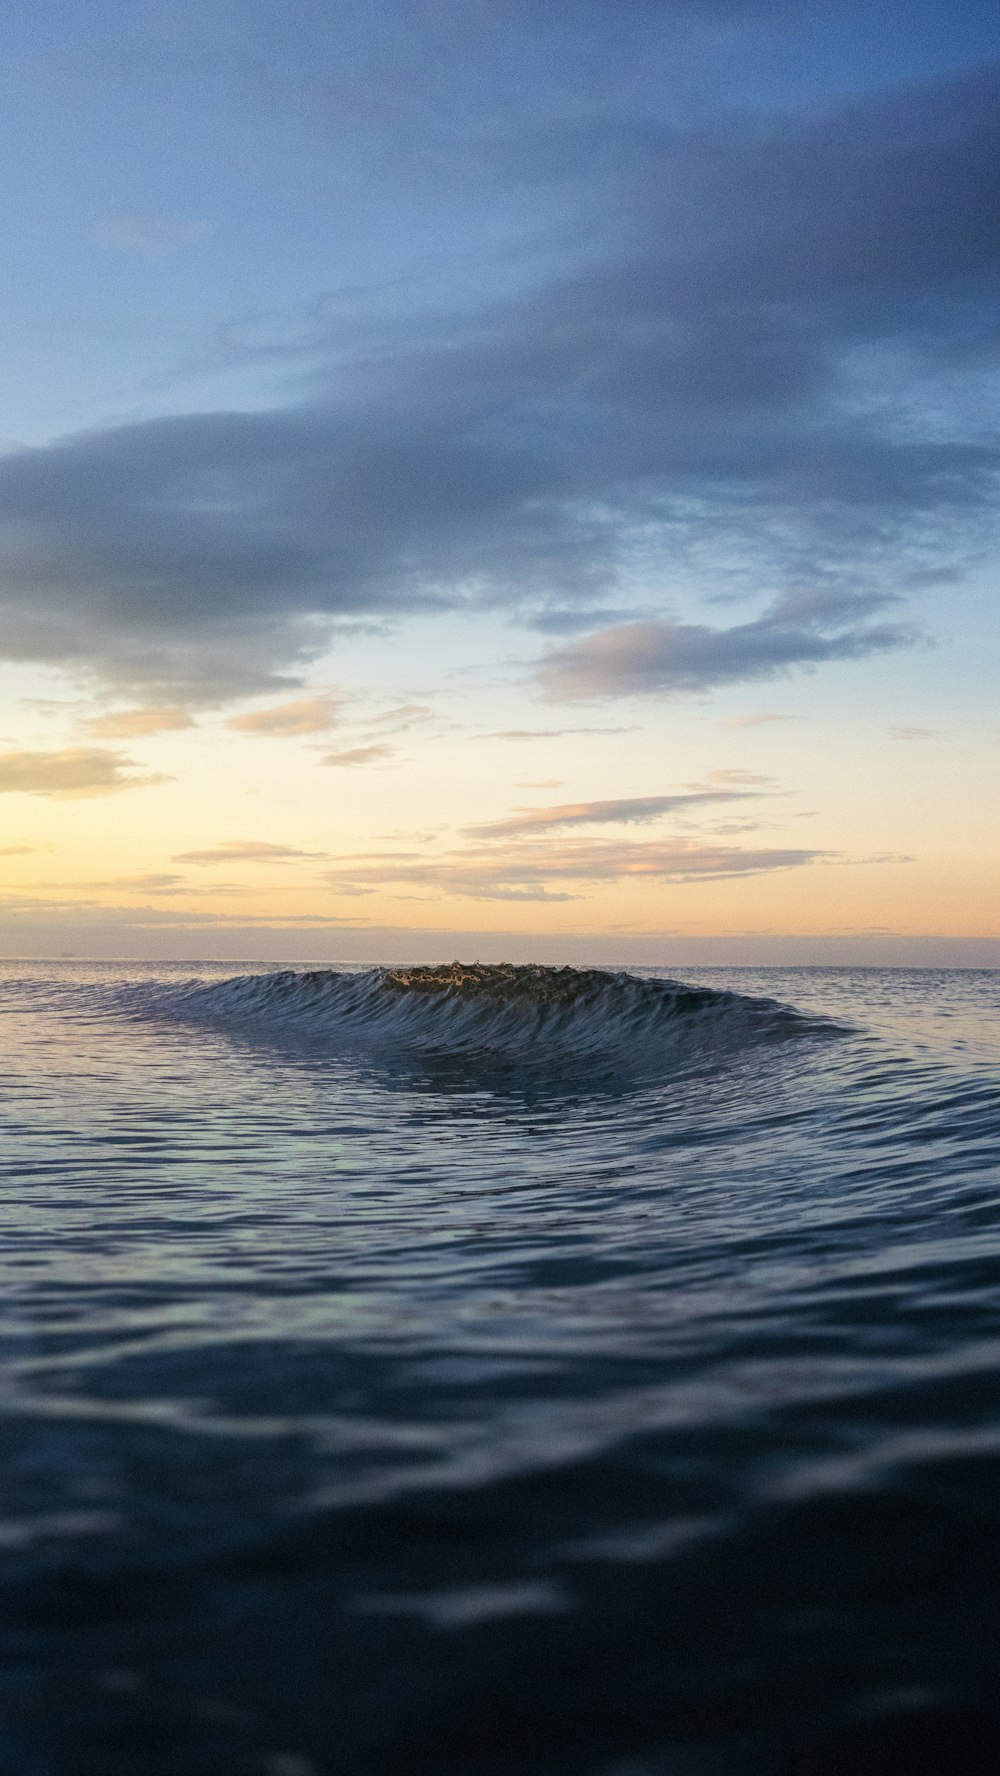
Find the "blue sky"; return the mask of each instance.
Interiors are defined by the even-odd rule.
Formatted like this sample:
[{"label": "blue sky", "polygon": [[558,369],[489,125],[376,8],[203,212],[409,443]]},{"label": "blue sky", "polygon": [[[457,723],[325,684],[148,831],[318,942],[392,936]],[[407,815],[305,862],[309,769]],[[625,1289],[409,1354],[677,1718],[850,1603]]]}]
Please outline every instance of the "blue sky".
[{"label": "blue sky", "polygon": [[[998,206],[1000,26],[987,4],[812,7],[719,0],[431,5],[39,5],[11,21],[2,79],[0,220],[5,236],[0,552],[7,812],[33,829],[9,854],[33,858],[40,842],[26,798],[134,790],[134,805],[187,781],[193,836],[220,750],[225,723],[311,698],[358,717],[337,752],[390,794],[391,759],[411,770],[440,845],[456,792],[452,769],[366,736],[378,707],[421,705],[459,736],[470,714],[443,713],[469,692],[505,704],[498,732],[578,721],[633,733],[614,788],[623,810],[657,800],[667,825],[692,715],[724,725],[754,714],[823,723],[814,794],[836,803],[835,756],[880,708],[883,760],[900,760],[891,729],[960,739],[977,763],[953,762],[970,815],[988,823],[995,749]],[[460,931],[454,893],[494,880],[497,904],[558,894],[569,864],[545,852],[508,879],[465,863],[413,869]],[[822,844],[769,852],[785,898],[768,916],[804,928],[791,887],[850,842],[834,826]],[[928,768],[889,762],[932,833],[948,825]],[[949,932],[992,942],[985,855],[977,852],[975,901]],[[355,896],[401,879],[398,856],[325,881]],[[168,751],[90,756],[115,725]],[[764,721],[723,769],[780,770],[780,750],[757,760]],[[135,882],[156,880],[152,810],[138,824]],[[929,886],[906,933],[933,939],[945,896]],[[269,730],[290,773],[296,718],[277,714]],[[498,777],[479,828],[510,820]],[[572,807],[604,808],[610,798],[573,779]],[[260,744],[245,741],[245,790],[252,797]],[[570,780],[537,748],[537,782]],[[416,920],[419,910],[379,903],[378,918]],[[579,851],[572,881],[608,868]],[[801,730],[784,727],[785,759],[799,761]]]}]

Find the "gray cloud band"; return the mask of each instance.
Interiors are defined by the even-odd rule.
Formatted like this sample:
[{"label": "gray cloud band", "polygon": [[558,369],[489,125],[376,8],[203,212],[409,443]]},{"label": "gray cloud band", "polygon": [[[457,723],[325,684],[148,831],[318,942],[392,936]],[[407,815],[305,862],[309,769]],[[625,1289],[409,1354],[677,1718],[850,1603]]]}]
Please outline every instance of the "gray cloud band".
[{"label": "gray cloud band", "polygon": [[[954,561],[989,522],[1000,457],[996,434],[963,405],[967,367],[995,364],[998,344],[990,287],[1000,255],[1000,111],[996,67],[816,116],[678,132],[606,131],[620,186],[631,193],[632,235],[567,246],[562,270],[531,295],[491,302],[460,318],[425,317],[413,347],[413,319],[386,321],[306,404],[276,412],[198,414],[123,426],[0,458],[0,650],[6,659],[54,663],[159,703],[197,703],[287,684],[326,647],[337,622],[439,608],[499,607],[548,629],[602,629],[549,655],[543,679],[554,697],[702,689],[907,644],[907,625],[870,622],[883,594],[882,569],[926,578]],[[712,590],[816,583],[832,589],[832,605],[796,615],[780,597],[760,617],[724,628],[680,622],[661,613],[697,577]],[[608,621],[616,600],[633,613],[640,579],[643,621]],[[922,396],[933,377],[937,410]]]}]

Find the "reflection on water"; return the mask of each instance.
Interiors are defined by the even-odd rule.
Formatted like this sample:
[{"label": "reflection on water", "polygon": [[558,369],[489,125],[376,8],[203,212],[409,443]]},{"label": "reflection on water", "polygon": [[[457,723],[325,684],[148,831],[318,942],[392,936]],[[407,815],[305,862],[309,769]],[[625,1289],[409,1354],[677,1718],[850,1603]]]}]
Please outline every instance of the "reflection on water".
[{"label": "reflection on water", "polygon": [[649,1776],[702,1771],[993,1770],[995,1754],[1000,1452],[1000,1079],[996,1035],[1000,976],[961,972],[691,971],[699,993],[591,981],[577,1006],[438,1005],[388,1012],[374,979],[232,982],[230,968],[135,968],[12,964],[0,985],[2,1165],[0,1770],[73,1776],[310,1776],[344,1771]]}]

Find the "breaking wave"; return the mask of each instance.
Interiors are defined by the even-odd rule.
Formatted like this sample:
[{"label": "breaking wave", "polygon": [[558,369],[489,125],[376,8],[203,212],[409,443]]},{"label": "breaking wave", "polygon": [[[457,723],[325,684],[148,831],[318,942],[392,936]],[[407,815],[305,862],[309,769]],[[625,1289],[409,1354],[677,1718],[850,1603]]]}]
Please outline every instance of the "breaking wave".
[{"label": "breaking wave", "polygon": [[533,1066],[546,1059],[628,1060],[630,1068],[713,1047],[733,1048],[833,1031],[835,1026],[768,999],[602,969],[454,963],[446,966],[380,967],[361,972],[285,971],[188,984],[176,991],[167,1010],[177,1017],[246,1037],[341,1050],[460,1058],[485,1057]]}]

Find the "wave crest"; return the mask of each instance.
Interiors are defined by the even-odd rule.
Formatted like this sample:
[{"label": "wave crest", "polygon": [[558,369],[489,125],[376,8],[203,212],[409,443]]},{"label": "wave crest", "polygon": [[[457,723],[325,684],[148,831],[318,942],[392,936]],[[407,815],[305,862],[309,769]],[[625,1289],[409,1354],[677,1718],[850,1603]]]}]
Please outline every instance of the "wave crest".
[{"label": "wave crest", "polygon": [[468,1057],[479,1055],[535,1066],[544,1058],[626,1062],[631,1070],[662,1066],[670,1050],[675,1057],[710,1048],[733,1048],[811,1033],[825,1026],[785,1005],[732,992],[600,969],[454,962],[448,965],[376,968],[359,972],[312,970],[238,976],[219,983],[191,983],[174,996],[173,1014],[250,1038],[300,1042],[336,1051],[360,1048],[388,1053]]}]

